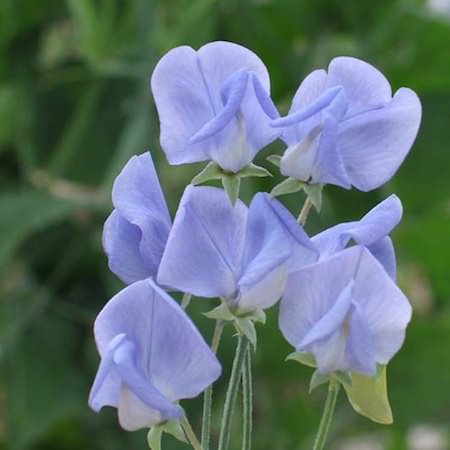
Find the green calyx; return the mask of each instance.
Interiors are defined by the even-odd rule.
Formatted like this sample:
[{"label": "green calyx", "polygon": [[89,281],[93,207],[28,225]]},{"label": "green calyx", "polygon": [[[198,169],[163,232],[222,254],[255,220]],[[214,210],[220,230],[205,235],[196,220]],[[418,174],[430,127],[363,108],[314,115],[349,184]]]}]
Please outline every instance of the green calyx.
[{"label": "green calyx", "polygon": [[225,300],[222,300],[221,304],[212,310],[203,314],[207,317],[216,320],[227,322],[232,322],[238,332],[239,333],[247,337],[247,338],[255,349],[257,344],[257,335],[255,325],[257,322],[265,324],[266,316],[263,310],[257,310],[250,312],[243,312],[238,309],[233,309],[227,304]]},{"label": "green calyx", "polygon": [[254,177],[260,177],[273,176],[266,168],[251,163],[246,166],[236,173],[224,170],[214,162],[210,162],[203,170],[192,179],[191,184],[196,185],[202,184],[209,181],[217,180],[221,180],[222,185],[228,196],[233,206],[239,197],[240,183],[241,178]]},{"label": "green calyx", "polygon": [[312,354],[305,352],[294,352],[287,356],[286,360],[293,360],[312,368],[316,369],[312,375],[310,382],[309,389],[310,393],[318,387],[333,381],[337,382],[343,386],[350,404],[355,411],[375,422],[386,425],[393,423],[393,418],[388,396],[387,387],[386,365],[377,365],[377,374],[372,377],[353,372],[347,372],[339,371],[326,374],[318,372],[315,359]]},{"label": "green calyx", "polygon": [[147,436],[147,440],[150,450],[161,450],[161,443],[163,432],[171,435],[180,441],[186,443],[188,442],[179,420],[174,420],[165,422],[152,426],[149,431]]},{"label": "green calyx", "polygon": [[287,194],[298,192],[302,189],[310,200],[317,212],[320,212],[322,204],[322,196],[323,184],[312,184],[301,181],[291,177],[289,177],[277,185],[272,189],[271,194],[274,197]]}]

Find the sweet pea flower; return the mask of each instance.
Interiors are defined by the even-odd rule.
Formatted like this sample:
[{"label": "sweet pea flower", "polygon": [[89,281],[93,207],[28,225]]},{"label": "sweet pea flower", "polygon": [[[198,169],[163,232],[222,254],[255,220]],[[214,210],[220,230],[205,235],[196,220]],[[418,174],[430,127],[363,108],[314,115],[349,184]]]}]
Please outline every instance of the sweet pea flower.
[{"label": "sweet pea flower", "polygon": [[396,260],[395,253],[391,238],[388,235],[396,226],[400,222],[403,210],[400,199],[395,195],[391,195],[366,214],[361,220],[343,223],[334,226],[314,236],[312,240],[318,251],[320,260],[326,259],[335,253],[346,248],[351,241],[365,246],[379,261],[383,266],[391,278],[395,280],[396,276]]},{"label": "sweet pea flower", "polygon": [[235,173],[250,163],[259,150],[271,142],[279,135],[278,131],[270,126],[270,120],[279,116],[270,98],[270,82],[267,70],[262,61],[251,51],[239,45],[228,42],[213,42],[205,45],[197,51],[186,45],[172,49],[158,62],[151,78],[151,87],[160,119],[161,145],[170,164],[180,164],[211,160],[225,170]]},{"label": "sweet pea flower", "polygon": [[103,233],[103,246],[108,258],[109,268],[114,273],[124,282],[128,284],[151,276],[155,278],[171,225],[171,220],[153,163],[149,152],[138,156],[133,156],[127,163],[115,180],[112,192],[112,201],[115,208],[105,222]]},{"label": "sweet pea flower", "polygon": [[376,258],[363,246],[358,245],[337,253],[329,258],[304,267],[290,275],[280,306],[279,324],[284,336],[295,348],[297,352],[305,352],[313,355],[319,372],[325,374],[337,371],[354,372],[374,377],[377,372],[377,364],[387,364],[401,346],[404,340],[406,327],[411,317],[411,307],[407,299],[389,276]]},{"label": "sweet pea flower", "polygon": [[282,137],[288,147],[282,158],[280,167],[283,174],[310,183],[333,184],[347,188],[353,186],[362,191],[370,191],[384,184],[394,175],[409,151],[416,137],[421,119],[421,104],[416,94],[408,88],[401,88],[392,96],[390,84],[381,72],[366,62],[350,57],[339,57],[332,60],[327,70],[315,70],[302,82],[295,95],[288,116],[273,121],[273,126],[283,130]]},{"label": "sweet pea flower", "polygon": [[120,425],[125,429],[131,431],[152,426],[165,421],[179,419],[183,412],[177,404],[178,400],[195,397],[219,377],[221,370],[219,362],[186,314],[174,300],[150,279],[145,279],[129,285],[110,300],[99,314],[94,324],[94,333],[101,361],[89,398],[89,406],[97,412],[104,406],[111,406],[117,408]]},{"label": "sweet pea flower", "polygon": [[289,261],[295,245],[301,247],[298,252],[303,251],[305,258],[315,258],[316,254],[309,239],[303,230],[299,230],[293,238],[287,231],[274,210],[267,194],[260,193],[255,196],[249,208],[239,199],[232,207],[223,189],[209,187],[197,187],[189,186],[185,191],[175,218],[161,262],[157,279],[159,283],[201,297],[222,297],[232,309],[239,312],[249,312],[270,307],[279,299],[284,288],[289,269]]}]

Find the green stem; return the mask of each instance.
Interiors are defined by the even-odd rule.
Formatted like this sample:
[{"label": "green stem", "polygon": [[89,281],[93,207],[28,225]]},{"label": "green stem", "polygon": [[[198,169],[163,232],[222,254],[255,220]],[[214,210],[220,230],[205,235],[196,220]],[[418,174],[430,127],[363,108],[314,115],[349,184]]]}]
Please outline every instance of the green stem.
[{"label": "green stem", "polygon": [[307,196],[297,219],[297,222],[303,226],[305,225],[310,211],[313,204],[308,196]]},{"label": "green stem", "polygon": [[334,412],[340,386],[339,382],[335,380],[330,380],[328,388],[328,392],[322,416],[319,427],[314,444],[313,450],[322,450],[324,447],[332,420]]},{"label": "green stem", "polygon": [[230,436],[231,422],[236,402],[236,399],[247,349],[249,340],[245,336],[239,335],[234,359],[226,396],[222,418],[219,440],[218,450],[227,450],[229,445]]},{"label": "green stem", "polygon": [[253,394],[252,389],[252,351],[250,346],[247,346],[247,349],[242,376],[243,398],[243,429],[242,450],[251,450],[252,419]]},{"label": "green stem", "polygon": [[184,432],[188,441],[191,445],[194,450],[203,450],[203,449],[197,437],[194,432],[190,423],[186,416],[184,415],[181,420],[180,422]]},{"label": "green stem", "polygon": [[[211,384],[204,392],[202,425],[201,442],[203,450],[209,450],[210,440],[211,414],[212,406],[212,396],[213,388]],[[215,326],[211,346],[212,352],[217,353],[218,348],[222,334],[225,323],[221,320],[217,320]]]}]

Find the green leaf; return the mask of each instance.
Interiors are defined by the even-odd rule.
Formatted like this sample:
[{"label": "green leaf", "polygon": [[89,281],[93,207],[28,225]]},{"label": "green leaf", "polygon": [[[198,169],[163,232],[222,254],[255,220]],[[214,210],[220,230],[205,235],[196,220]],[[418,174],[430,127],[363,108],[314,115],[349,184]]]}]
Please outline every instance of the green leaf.
[{"label": "green leaf", "polygon": [[0,267],[7,263],[20,243],[32,233],[42,229],[66,217],[72,212],[76,205],[70,202],[50,196],[47,194],[35,191],[16,194],[14,193],[0,195]]},{"label": "green leaf", "polygon": [[304,187],[304,183],[291,177],[289,177],[274,187],[271,192],[271,196],[275,197],[286,194],[294,193],[300,191]]},{"label": "green leaf", "polygon": [[383,424],[392,424],[393,420],[392,413],[388,398],[386,375],[386,367],[382,366],[376,377],[368,377],[360,374],[352,373],[352,386],[343,385],[350,403],[356,412],[370,419],[375,422]]},{"label": "green leaf", "polygon": [[293,360],[305,365],[309,367],[316,368],[316,364],[314,356],[312,354],[304,352],[293,352],[286,357],[286,361],[289,360]]},{"label": "green leaf", "polygon": [[306,182],[303,186],[303,189],[311,201],[317,212],[320,212],[322,204],[322,198],[323,184],[306,184]]},{"label": "green leaf", "polygon": [[330,378],[330,374],[323,374],[318,371],[319,370],[315,370],[311,378],[309,388],[309,393],[310,393],[318,387],[328,382]]},{"label": "green leaf", "polygon": [[162,435],[163,431],[161,427],[157,425],[152,427],[151,427],[147,435],[147,439],[148,445],[151,450],[161,450],[161,443]]},{"label": "green leaf", "polygon": [[222,179],[223,173],[219,166],[213,162],[208,163],[204,169],[192,179],[191,184],[196,185],[202,184],[208,181],[213,180]]},{"label": "green leaf", "polygon": [[234,175],[222,174],[222,185],[228,196],[233,207],[239,197],[240,183],[240,178],[238,174]]},{"label": "green leaf", "polygon": [[273,154],[275,155],[271,155],[266,158],[267,160],[268,161],[278,167],[280,167],[281,159],[282,158],[281,155]]},{"label": "green leaf", "polygon": [[239,177],[243,178],[250,177],[264,177],[268,176],[272,177],[273,175],[266,169],[264,167],[258,166],[252,163],[251,163],[238,172]]}]

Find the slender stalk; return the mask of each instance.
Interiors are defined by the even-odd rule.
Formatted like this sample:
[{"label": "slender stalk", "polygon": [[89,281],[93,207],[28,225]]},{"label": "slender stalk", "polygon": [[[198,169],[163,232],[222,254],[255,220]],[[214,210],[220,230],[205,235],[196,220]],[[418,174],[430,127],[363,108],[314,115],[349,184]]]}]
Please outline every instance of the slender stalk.
[{"label": "slender stalk", "polygon": [[310,211],[313,204],[308,196],[307,196],[305,201],[299,214],[297,220],[297,222],[303,226],[305,225]]},{"label": "slender stalk", "polygon": [[230,378],[226,395],[222,418],[221,428],[219,438],[218,450],[227,450],[229,445],[231,424],[233,414],[235,407],[237,394],[239,386],[246,353],[248,345],[248,340],[244,335],[239,335],[234,359]]},{"label": "slender stalk", "polygon": [[184,415],[181,420],[180,422],[184,432],[188,441],[191,445],[194,450],[203,450],[201,445],[197,437],[194,432],[190,423],[186,416]]},{"label": "slender stalk", "polygon": [[189,306],[192,296],[191,294],[187,293],[185,293],[182,298],[181,305],[182,308],[185,309]]},{"label": "slender stalk", "polygon": [[[209,450],[210,442],[211,415],[212,405],[212,398],[213,386],[211,385],[204,391],[203,404],[202,431],[201,434],[201,443],[204,450]],[[218,348],[224,327],[225,323],[221,320],[217,320],[215,326],[211,346],[211,348],[214,353],[217,353]]]},{"label": "slender stalk", "polygon": [[251,448],[252,423],[253,405],[252,378],[252,350],[250,346],[247,346],[247,349],[242,376],[243,398],[243,427],[242,450],[250,450]]},{"label": "slender stalk", "polygon": [[331,379],[328,388],[328,392],[322,416],[319,427],[314,444],[313,450],[322,450],[325,444],[333,416],[337,399],[340,386],[339,382]]}]

